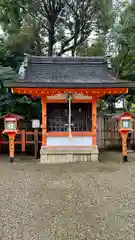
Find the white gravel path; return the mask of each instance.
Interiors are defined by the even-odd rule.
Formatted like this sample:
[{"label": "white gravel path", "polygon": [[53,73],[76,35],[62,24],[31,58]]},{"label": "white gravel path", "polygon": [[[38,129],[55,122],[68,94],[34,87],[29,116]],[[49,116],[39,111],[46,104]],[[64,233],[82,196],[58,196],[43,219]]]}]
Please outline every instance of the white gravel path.
[{"label": "white gravel path", "polygon": [[126,164],[106,161],[98,164],[91,163],[87,163],[48,165],[35,164],[34,162],[21,162],[14,164],[10,164],[1,160],[0,163],[0,240],[55,240],[106,240],[135,240],[135,161]]}]

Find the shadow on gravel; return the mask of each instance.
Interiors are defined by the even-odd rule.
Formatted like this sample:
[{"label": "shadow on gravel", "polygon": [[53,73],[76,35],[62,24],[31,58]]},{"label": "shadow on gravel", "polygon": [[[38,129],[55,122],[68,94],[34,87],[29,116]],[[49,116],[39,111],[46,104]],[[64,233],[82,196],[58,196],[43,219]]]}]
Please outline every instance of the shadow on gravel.
[{"label": "shadow on gravel", "polygon": [[54,164],[41,164],[37,163],[35,159],[30,156],[20,155],[16,156],[14,164],[10,163],[9,164],[9,159],[7,155],[0,155],[0,164],[2,164],[4,168],[5,169],[9,169],[15,171],[35,172],[40,174],[44,172],[48,174],[53,174],[58,175],[56,174],[61,174],[76,173],[74,174],[93,172],[115,172],[120,170],[121,164],[120,166],[121,153],[119,152],[101,151],[99,157],[99,163],[87,162],[83,162]]}]

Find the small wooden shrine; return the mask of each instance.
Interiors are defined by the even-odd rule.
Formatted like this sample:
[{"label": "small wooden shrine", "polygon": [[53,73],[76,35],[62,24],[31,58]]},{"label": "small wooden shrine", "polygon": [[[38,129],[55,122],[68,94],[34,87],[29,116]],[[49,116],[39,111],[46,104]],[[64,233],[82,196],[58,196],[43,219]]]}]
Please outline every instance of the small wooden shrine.
[{"label": "small wooden shrine", "polygon": [[67,162],[82,161],[98,161],[98,150],[96,138],[97,131],[96,118],[97,111],[96,108],[97,100],[107,94],[122,94],[128,92],[128,87],[132,87],[132,83],[127,81],[120,81],[113,76],[110,62],[105,57],[94,57],[86,58],[78,57],[74,58],[70,57],[56,57],[26,56],[23,63],[20,68],[19,74],[19,78],[10,84],[5,82],[5,86],[12,87],[12,92],[19,94],[29,94],[33,96],[41,97],[42,107],[42,122],[41,126],[42,130],[42,144],[40,154],[40,159],[41,163]]}]

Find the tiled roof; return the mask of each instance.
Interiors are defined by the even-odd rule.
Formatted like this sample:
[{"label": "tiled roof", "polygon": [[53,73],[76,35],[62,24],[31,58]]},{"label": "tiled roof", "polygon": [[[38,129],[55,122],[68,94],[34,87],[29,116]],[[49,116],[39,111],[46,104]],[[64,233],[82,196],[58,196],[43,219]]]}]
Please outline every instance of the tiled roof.
[{"label": "tiled roof", "polygon": [[107,59],[103,57],[58,57],[33,56],[28,56],[27,61],[25,58],[25,64],[21,66],[20,77],[13,84],[12,82],[12,87],[70,87],[110,87],[119,87],[123,83],[115,78],[117,77],[114,77],[110,68],[108,68]]}]

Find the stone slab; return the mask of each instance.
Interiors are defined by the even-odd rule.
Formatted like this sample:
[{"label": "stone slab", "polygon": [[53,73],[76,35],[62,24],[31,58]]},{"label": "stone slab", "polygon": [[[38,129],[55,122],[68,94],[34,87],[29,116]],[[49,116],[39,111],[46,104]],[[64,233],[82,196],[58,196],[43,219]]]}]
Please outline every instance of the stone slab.
[{"label": "stone slab", "polygon": [[97,146],[95,147],[91,147],[87,149],[56,149],[41,148],[40,155],[40,163],[61,163],[78,162],[85,162],[89,161],[94,162],[98,162],[98,158],[99,152]]}]

